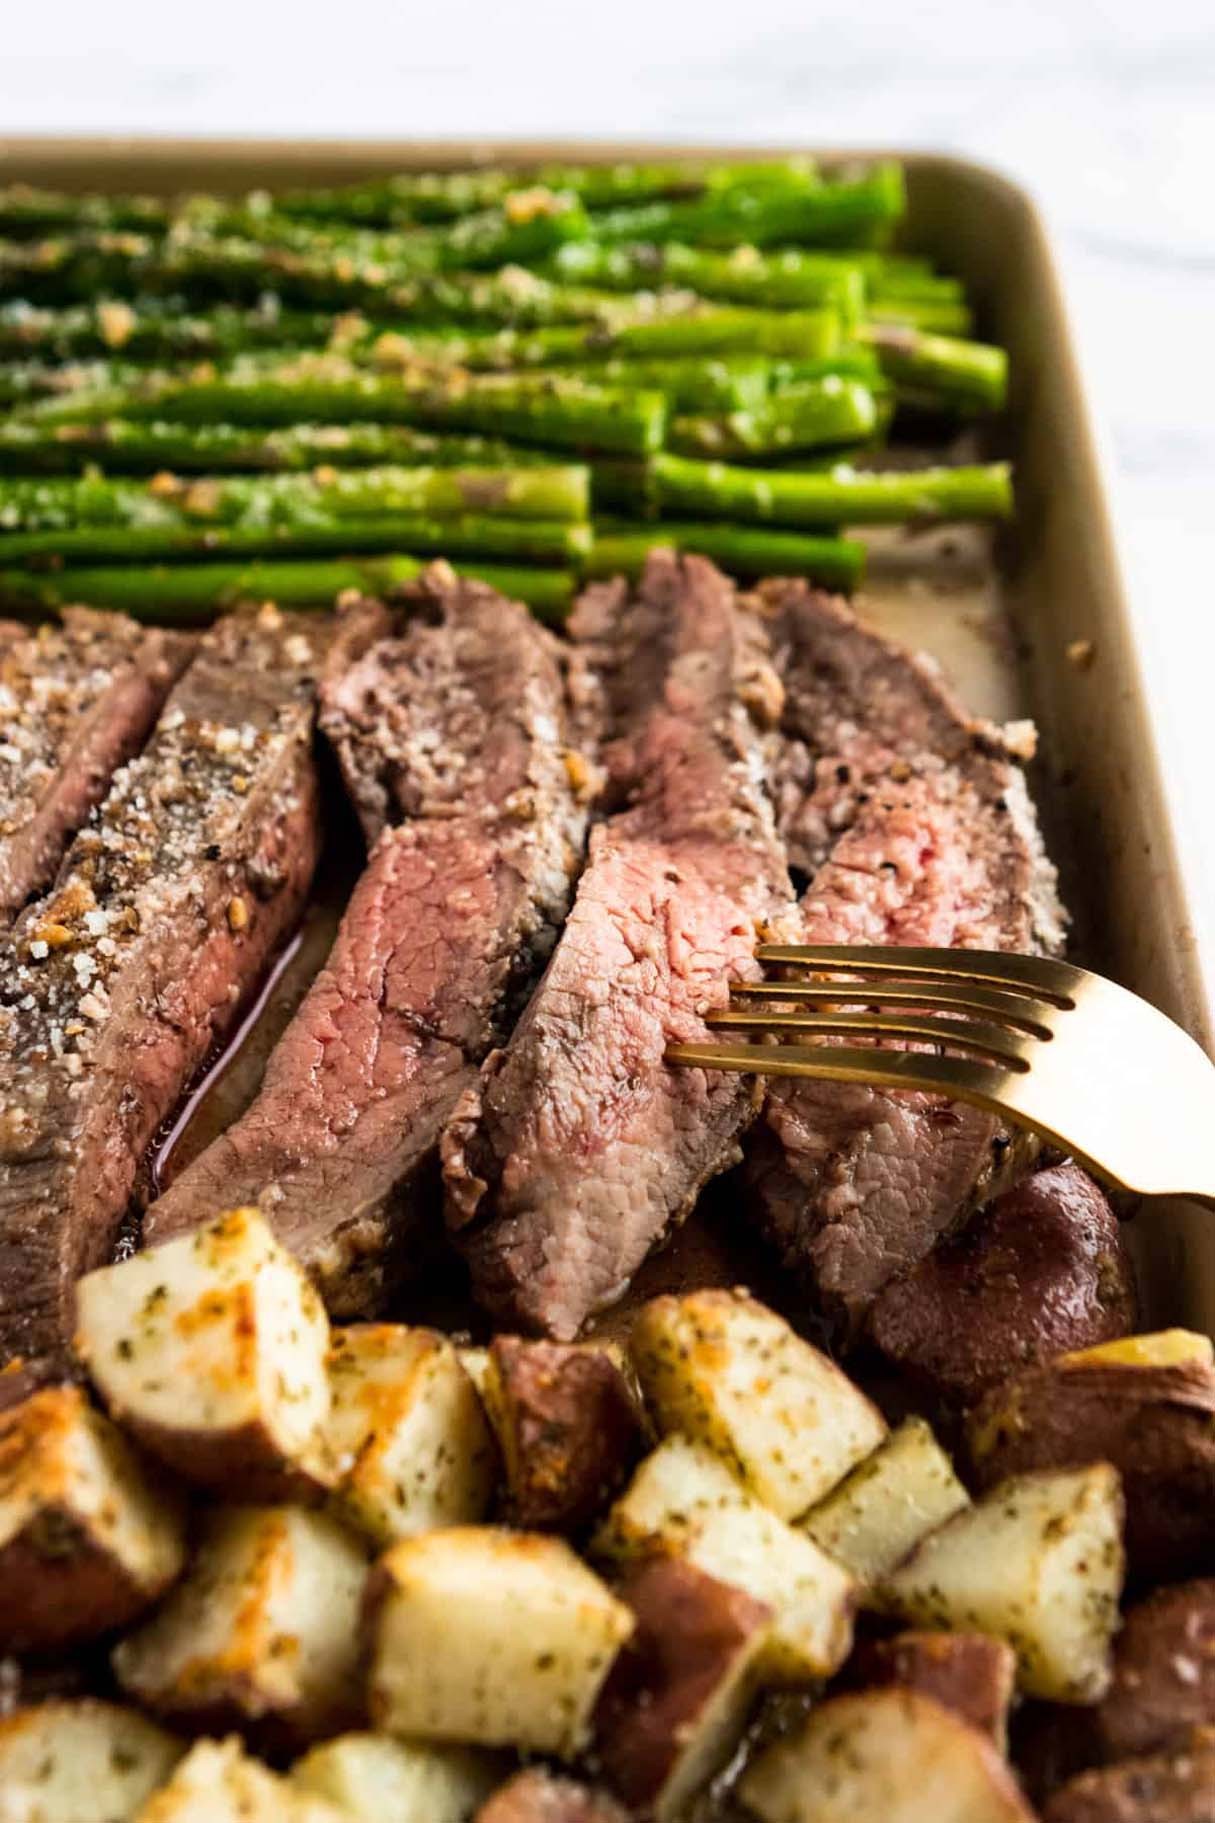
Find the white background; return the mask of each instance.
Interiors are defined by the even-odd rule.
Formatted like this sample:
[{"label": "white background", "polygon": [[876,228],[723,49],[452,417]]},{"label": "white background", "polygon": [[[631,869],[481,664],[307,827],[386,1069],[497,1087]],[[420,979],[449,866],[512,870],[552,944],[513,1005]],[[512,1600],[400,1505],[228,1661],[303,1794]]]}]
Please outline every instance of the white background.
[{"label": "white background", "polygon": [[125,0],[43,6],[8,0],[0,16],[0,131],[432,136],[573,134],[936,147],[978,156],[1019,176],[1044,204],[1060,245],[1097,413],[1115,461],[1115,503],[1162,746],[1205,935],[1215,944],[1215,829],[1210,758],[1215,704],[1215,6],[1171,0],[803,0],[607,1],[599,6],[460,0],[421,6],[377,0],[259,5],[253,0],[182,4]]}]

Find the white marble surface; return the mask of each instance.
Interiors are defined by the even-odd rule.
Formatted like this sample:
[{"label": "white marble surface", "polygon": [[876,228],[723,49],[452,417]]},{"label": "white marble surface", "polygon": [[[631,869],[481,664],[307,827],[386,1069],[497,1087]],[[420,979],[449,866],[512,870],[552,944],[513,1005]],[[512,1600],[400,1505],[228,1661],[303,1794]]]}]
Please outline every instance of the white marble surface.
[{"label": "white marble surface", "polygon": [[188,7],[128,0],[36,7],[9,2],[0,47],[0,117],[4,130],[317,135],[582,135],[941,147],[988,160],[1027,182],[1046,208],[1060,246],[1094,404],[1113,458],[1116,511],[1162,746],[1199,917],[1215,957],[1215,822],[1210,807],[1215,548],[1215,13],[1208,0],[1022,0],[1016,7],[980,0],[736,0],[613,0],[603,7],[466,0],[420,6],[397,0],[356,0],[314,8],[229,0]]}]

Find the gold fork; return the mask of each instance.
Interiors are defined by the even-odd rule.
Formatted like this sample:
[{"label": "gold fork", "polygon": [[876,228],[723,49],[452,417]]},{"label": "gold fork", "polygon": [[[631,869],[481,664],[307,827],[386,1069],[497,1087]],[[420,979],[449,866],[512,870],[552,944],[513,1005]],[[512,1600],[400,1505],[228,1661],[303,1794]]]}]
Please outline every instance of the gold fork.
[{"label": "gold fork", "polygon": [[[1143,1195],[1184,1195],[1215,1207],[1215,1066],[1195,1041],[1149,1003],[1101,976],[1063,962],[1026,955],[951,949],[764,944],[756,952],[760,963],[803,971],[814,979],[779,978],[731,984],[731,1008],[707,1019],[723,1041],[670,1046],[668,1060],[712,1069],[851,1082],[938,1093],[998,1112],[1061,1146],[1114,1185]],[[812,1038],[905,1039],[938,1050],[805,1042]],[[730,1031],[755,1034],[759,1041],[729,1041]]]}]

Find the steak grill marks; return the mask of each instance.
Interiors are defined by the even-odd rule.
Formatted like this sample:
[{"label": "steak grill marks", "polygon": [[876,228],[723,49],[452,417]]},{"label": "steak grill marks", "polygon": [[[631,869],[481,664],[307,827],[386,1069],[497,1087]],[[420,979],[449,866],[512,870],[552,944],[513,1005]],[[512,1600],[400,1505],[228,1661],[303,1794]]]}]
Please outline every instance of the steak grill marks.
[{"label": "steak grill marks", "polygon": [[401,638],[384,640],[327,690],[323,719],[374,847],[327,961],[271,1059],[261,1093],[242,1119],[202,1154],[147,1213],[146,1233],[153,1240],[206,1219],[227,1202],[258,1202],[282,1238],[310,1268],[334,1311],[350,1315],[378,1308],[417,1252],[419,1218],[432,1197],[437,1141],[456,1100],[530,988],[563,920],[582,850],[593,771],[568,745],[560,647],[521,607],[436,565],[414,605],[438,615],[434,625],[416,619]]},{"label": "steak grill marks", "polygon": [[[785,745],[776,777],[779,818],[794,863],[811,877],[800,904],[800,942],[900,944],[1024,950],[1057,948],[1063,935],[1052,870],[1045,859],[1023,778],[999,731],[964,714],[928,665],[862,627],[847,609],[801,584],[783,582],[760,589],[786,689]],[[845,1334],[855,1332],[882,1287],[927,1254],[940,1234],[956,1225],[991,1182],[1008,1140],[994,1116],[940,1098],[865,1087],[787,1080],[771,1084],[762,1123],[752,1133],[747,1170],[762,1222],[782,1254]]]},{"label": "steak grill marks", "polygon": [[[50,893],[27,908],[3,943],[0,980],[0,1355],[55,1360],[71,1333],[75,1278],[109,1257],[145,1147],[297,917],[315,865],[319,828],[312,736],[315,682],[337,623],[270,611],[222,621],[202,640],[196,660],[173,692],[146,751],[118,773],[102,807],[69,848]],[[355,631],[347,622],[336,635],[339,646]]]},{"label": "steak grill marks", "polygon": [[115,770],[140,749],[171,688],[189,660],[194,642],[187,637],[140,626],[124,616],[76,608],[65,610],[61,625],[29,630],[0,623],[0,927],[52,879],[67,844],[104,793]]},{"label": "steak grill marks", "polygon": [[496,1316],[529,1329],[569,1338],[594,1309],[615,1297],[667,1227],[687,1213],[704,1182],[736,1158],[738,1136],[754,1113],[757,1089],[743,1078],[666,1066],[667,1043],[705,1038],[704,1012],[724,1002],[726,977],[752,973],[755,938],[792,901],[787,869],[765,788],[766,737],[780,709],[780,694],[762,627],[712,565],[654,554],[635,596],[619,583],[590,589],[578,604],[571,628],[598,693],[611,814],[592,831],[588,862],[551,963],[507,1046],[489,1057],[480,1079],[463,1098],[443,1144],[449,1222],[469,1262],[476,1295]]}]

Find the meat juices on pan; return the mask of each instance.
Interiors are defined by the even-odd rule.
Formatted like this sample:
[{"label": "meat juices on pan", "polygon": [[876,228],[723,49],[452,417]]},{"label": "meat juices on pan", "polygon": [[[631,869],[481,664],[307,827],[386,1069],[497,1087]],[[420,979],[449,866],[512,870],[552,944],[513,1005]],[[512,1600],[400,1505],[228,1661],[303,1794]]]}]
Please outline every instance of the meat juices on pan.
[{"label": "meat juices on pan", "polygon": [[0,927],[8,923],[28,900],[51,882],[66,845],[104,794],[114,771],[138,751],[195,647],[190,637],[141,626],[124,615],[68,607],[59,625],[47,624],[35,630],[0,622]]},{"label": "meat juices on pan", "polygon": [[[1023,777],[998,729],[965,714],[928,664],[865,628],[845,606],[798,582],[772,582],[758,590],[786,691],[783,756],[777,775],[778,818],[793,864],[811,877],[800,903],[800,942],[1054,951],[1062,940],[1062,917]],[[883,1286],[923,1258],[989,1187],[1007,1140],[996,1117],[934,1096],[788,1079],[771,1083],[763,1115],[748,1143],[748,1176],[762,1222],[788,1267],[802,1278],[843,1335],[855,1335]]]},{"label": "meat juices on pan", "polygon": [[0,943],[0,1359],[58,1360],[71,1334],[75,1278],[108,1258],[146,1146],[298,916],[313,873],[320,839],[313,740],[316,678],[330,648],[356,636],[357,624],[265,610],[222,620],[201,641],[196,659],[171,695],[146,750],[117,774],[103,803],[72,844],[49,893],[29,906]]},{"label": "meat juices on pan", "polygon": [[581,598],[570,625],[592,675],[600,679],[609,806],[620,806],[592,831],[587,865],[552,961],[505,1049],[493,1054],[461,1103],[443,1142],[449,1225],[470,1264],[475,1294],[498,1318],[531,1331],[571,1338],[592,1311],[616,1297],[661,1235],[688,1211],[704,1183],[736,1159],[739,1135],[755,1113],[758,1090],[753,1079],[666,1065],[667,1043],[708,1037],[703,1014],[725,1003],[728,977],[753,975],[756,937],[792,904],[787,869],[765,785],[769,740],[781,696],[761,621],[740,604],[730,583],[706,561],[657,552],[635,592],[619,582],[592,587]]},{"label": "meat juices on pan", "polygon": [[246,1114],[207,1149],[148,1211],[144,1231],[154,1241],[204,1220],[225,1202],[257,1202],[282,1238],[314,1274],[332,1310],[349,1315],[377,1309],[407,1266],[420,1212],[433,1197],[437,1144],[447,1118],[543,965],[567,907],[584,840],[592,771],[567,741],[564,689],[558,643],[519,605],[434,565],[419,598],[438,615],[374,646],[360,664],[326,690],[323,720],[370,835],[378,838],[324,966],[271,1058],[261,1092]]}]

